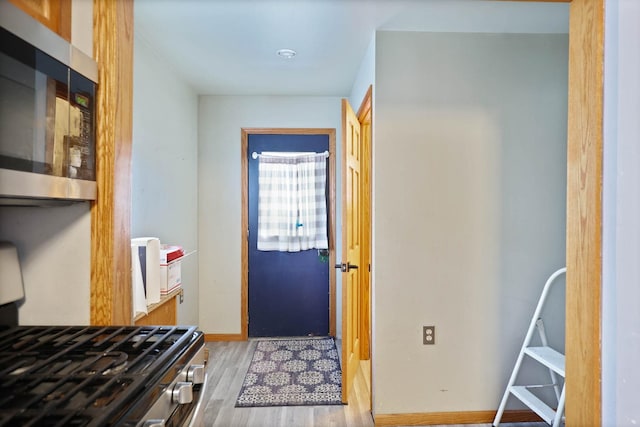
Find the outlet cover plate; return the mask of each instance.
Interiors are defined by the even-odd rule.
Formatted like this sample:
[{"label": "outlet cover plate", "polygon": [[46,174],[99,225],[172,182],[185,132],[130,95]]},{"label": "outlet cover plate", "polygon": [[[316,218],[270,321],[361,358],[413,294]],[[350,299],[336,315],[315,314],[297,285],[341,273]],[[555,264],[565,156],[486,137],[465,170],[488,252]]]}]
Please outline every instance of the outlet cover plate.
[{"label": "outlet cover plate", "polygon": [[434,345],[435,343],[435,326],[423,326],[423,345]]}]

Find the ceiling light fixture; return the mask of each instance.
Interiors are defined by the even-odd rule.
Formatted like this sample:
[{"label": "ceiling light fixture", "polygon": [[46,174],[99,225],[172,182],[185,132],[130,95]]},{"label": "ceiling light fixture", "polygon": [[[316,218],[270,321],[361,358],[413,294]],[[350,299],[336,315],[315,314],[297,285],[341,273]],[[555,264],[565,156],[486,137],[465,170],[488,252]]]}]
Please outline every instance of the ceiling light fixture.
[{"label": "ceiling light fixture", "polygon": [[286,49],[280,49],[276,52],[278,56],[279,56],[286,59],[291,59],[296,56],[297,52],[291,49],[284,48]]}]

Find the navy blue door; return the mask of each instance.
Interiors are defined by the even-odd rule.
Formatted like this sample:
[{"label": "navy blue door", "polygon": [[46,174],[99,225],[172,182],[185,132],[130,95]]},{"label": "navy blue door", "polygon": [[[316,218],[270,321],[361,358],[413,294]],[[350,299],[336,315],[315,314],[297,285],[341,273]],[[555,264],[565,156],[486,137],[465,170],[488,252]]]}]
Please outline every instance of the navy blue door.
[{"label": "navy blue door", "polygon": [[253,159],[251,153],[268,151],[275,152],[323,152],[329,149],[329,135],[297,135],[249,134],[248,139],[248,169],[249,222],[248,279],[249,337],[262,337],[328,335],[329,329],[329,269],[327,257],[321,257],[317,249],[295,252],[257,251],[258,200],[258,159]]}]

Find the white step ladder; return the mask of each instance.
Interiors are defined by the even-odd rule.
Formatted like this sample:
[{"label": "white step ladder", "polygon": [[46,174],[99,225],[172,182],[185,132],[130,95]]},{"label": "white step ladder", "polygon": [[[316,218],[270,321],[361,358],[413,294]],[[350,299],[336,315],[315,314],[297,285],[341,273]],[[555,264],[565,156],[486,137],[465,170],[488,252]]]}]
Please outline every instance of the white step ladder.
[{"label": "white step ladder", "polygon": [[[546,423],[555,427],[559,426],[564,415],[565,393],[564,380],[561,389],[558,380],[558,376],[565,378],[565,356],[548,346],[544,325],[540,316],[551,286],[559,276],[566,273],[566,268],[561,268],[552,274],[546,282],[529,326],[526,336],[493,423],[495,427],[499,425],[506,406],[509,395],[513,395],[542,418]],[[515,385],[516,380],[525,355],[542,364],[549,369],[552,384],[520,385]],[[555,410],[549,406],[529,390],[543,387],[553,387],[556,395],[557,405]],[[533,335],[537,328],[542,346],[530,346]]]}]

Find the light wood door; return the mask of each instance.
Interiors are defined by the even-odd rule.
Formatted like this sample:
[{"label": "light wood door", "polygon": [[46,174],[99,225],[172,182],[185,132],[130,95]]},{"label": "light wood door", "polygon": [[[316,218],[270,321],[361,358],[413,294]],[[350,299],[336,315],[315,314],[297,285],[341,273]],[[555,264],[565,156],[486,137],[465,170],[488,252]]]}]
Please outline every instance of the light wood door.
[{"label": "light wood door", "polygon": [[361,143],[360,124],[353,110],[346,99],[342,99],[342,141],[343,145],[342,156],[343,171],[342,238],[342,402],[347,404],[349,391],[351,390],[360,362],[360,331],[361,303],[359,289],[360,278],[358,264],[361,258],[360,199],[360,176]]}]

